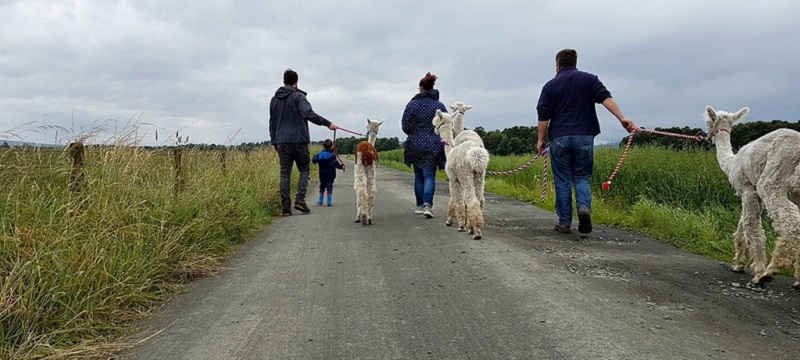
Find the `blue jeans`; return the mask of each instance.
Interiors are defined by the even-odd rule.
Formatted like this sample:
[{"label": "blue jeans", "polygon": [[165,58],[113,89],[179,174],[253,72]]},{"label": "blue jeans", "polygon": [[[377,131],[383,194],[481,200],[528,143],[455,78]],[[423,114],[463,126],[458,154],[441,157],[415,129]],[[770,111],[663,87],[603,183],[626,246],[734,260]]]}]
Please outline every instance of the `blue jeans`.
[{"label": "blue jeans", "polygon": [[436,165],[429,165],[424,168],[420,167],[414,163],[413,168],[415,176],[414,186],[416,201],[416,206],[433,206],[433,200],[435,189],[435,183]]},{"label": "blue jeans", "polygon": [[592,197],[590,187],[590,178],[593,172],[593,160],[594,136],[588,135],[576,135],[559,137],[551,141],[549,145],[556,200],[556,212],[560,224],[571,225],[572,219],[572,188],[574,184],[576,204],[578,209],[583,208],[591,210]]}]

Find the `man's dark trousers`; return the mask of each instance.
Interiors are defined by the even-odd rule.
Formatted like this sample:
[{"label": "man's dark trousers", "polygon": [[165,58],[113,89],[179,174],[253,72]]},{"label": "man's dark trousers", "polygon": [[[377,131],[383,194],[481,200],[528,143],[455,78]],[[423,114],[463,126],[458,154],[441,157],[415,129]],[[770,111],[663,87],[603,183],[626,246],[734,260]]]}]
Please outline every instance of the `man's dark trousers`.
[{"label": "man's dark trousers", "polygon": [[295,202],[297,204],[305,204],[306,192],[309,178],[310,164],[310,157],[308,144],[304,143],[289,143],[278,145],[278,150],[280,166],[280,192],[283,211],[289,211],[291,208],[290,189],[291,185],[291,175],[293,163],[296,163],[299,173],[299,178]]}]

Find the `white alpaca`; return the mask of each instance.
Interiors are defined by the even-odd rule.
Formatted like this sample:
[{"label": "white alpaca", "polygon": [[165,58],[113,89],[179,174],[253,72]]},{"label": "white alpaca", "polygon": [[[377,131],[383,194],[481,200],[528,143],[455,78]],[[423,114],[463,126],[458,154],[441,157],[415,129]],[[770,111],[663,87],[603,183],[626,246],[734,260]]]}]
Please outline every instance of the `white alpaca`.
[{"label": "white alpaca", "polygon": [[364,225],[372,225],[374,200],[377,189],[376,182],[376,171],[378,156],[374,146],[379,128],[383,124],[384,120],[378,121],[371,120],[367,116],[366,123],[368,141],[363,141],[358,144],[355,151],[354,187],[356,195],[357,214],[355,222]]},{"label": "white alpaca", "polygon": [[475,141],[466,140],[460,144],[453,146],[454,141],[452,120],[450,115],[437,110],[436,115],[432,121],[436,131],[444,142],[446,159],[445,171],[449,179],[450,189],[450,200],[446,225],[451,226],[453,221],[452,214],[457,219],[460,231],[468,230],[475,240],[481,239],[482,235],[481,229],[484,224],[481,200],[484,196],[484,185],[486,170],[489,160],[488,151]]},{"label": "white alpaca", "polygon": [[[752,262],[751,268],[755,277],[750,281],[755,284],[762,284],[769,281],[784,267],[794,264],[796,281],[793,286],[800,287],[800,261],[797,261],[800,254],[800,171],[800,133],[787,129],[780,129],[769,133],[745,145],[734,155],[730,140],[730,132],[734,123],[746,116],[749,112],[749,108],[744,108],[733,114],[722,111],[715,111],[710,105],[706,110],[706,123],[710,140],[715,144],[720,167],[728,176],[729,180],[742,200],[742,214],[734,236],[735,254],[732,266],[733,271],[741,272]],[[773,226],[779,235],[770,263],[765,269],[766,257],[766,238],[761,223],[761,213],[764,208],[773,222]]]},{"label": "white alpaca", "polygon": [[456,102],[449,106],[453,112],[453,134],[455,137],[453,146],[456,146],[465,141],[470,140],[478,143],[481,147],[485,147],[483,142],[479,134],[472,130],[464,130],[463,122],[463,118],[466,111],[472,109],[473,105],[467,105],[462,102]]}]

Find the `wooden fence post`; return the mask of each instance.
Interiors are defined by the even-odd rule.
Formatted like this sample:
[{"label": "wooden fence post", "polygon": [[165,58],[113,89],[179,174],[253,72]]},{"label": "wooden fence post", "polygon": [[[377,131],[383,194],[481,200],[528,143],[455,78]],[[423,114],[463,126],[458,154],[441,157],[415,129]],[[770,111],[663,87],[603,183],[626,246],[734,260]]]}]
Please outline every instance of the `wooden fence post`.
[{"label": "wooden fence post", "polygon": [[68,187],[71,192],[80,192],[85,186],[84,155],[84,144],[80,141],[69,144],[69,154],[72,159],[72,166],[70,172],[70,177]]},{"label": "wooden fence post", "polygon": [[222,150],[220,154],[220,158],[222,174],[225,175],[227,175],[227,165],[226,154],[226,150]]},{"label": "wooden fence post", "polygon": [[183,189],[182,163],[182,151],[180,147],[176,147],[173,149],[174,165],[175,180],[174,189],[174,194],[177,196]]}]

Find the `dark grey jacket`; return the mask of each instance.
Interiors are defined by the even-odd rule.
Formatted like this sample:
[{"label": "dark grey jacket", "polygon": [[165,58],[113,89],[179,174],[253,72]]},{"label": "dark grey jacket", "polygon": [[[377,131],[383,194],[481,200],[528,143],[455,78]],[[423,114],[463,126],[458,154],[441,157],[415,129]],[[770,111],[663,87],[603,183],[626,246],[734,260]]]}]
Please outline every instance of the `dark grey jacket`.
[{"label": "dark grey jacket", "polygon": [[279,88],[271,100],[270,105],[270,117],[269,122],[270,144],[274,145],[290,143],[310,143],[310,139],[308,122],[327,127],[332,123],[313,111],[311,105],[306,98],[306,92],[287,85]]}]

